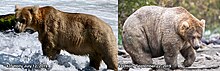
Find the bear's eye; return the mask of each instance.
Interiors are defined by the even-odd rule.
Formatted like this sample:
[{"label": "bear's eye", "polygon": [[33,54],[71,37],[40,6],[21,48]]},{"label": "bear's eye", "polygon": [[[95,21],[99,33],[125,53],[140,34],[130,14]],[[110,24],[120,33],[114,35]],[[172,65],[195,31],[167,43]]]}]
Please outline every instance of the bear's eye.
[{"label": "bear's eye", "polygon": [[25,19],[22,19],[21,22],[22,23],[24,24],[25,23]]},{"label": "bear's eye", "polygon": [[192,36],[192,39],[195,39],[195,36]]}]

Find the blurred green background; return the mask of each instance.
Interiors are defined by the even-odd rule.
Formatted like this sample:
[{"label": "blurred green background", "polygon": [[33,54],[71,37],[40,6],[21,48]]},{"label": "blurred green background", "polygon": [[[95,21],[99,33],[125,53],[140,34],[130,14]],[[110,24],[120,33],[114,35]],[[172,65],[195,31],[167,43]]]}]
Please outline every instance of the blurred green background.
[{"label": "blurred green background", "polygon": [[8,30],[13,28],[15,24],[15,20],[14,22],[15,18],[15,15],[13,14],[9,14],[5,15],[0,15],[0,31],[3,31]]},{"label": "blurred green background", "polygon": [[119,0],[119,15],[118,13],[119,19],[118,26],[119,32],[118,41],[119,43],[117,44],[121,45],[122,43],[122,27],[125,21],[129,15],[130,15],[138,9],[143,6],[157,6],[170,7],[174,7],[181,6],[185,8],[186,9],[197,18],[201,20],[201,19],[205,19],[206,21],[206,29],[205,29],[207,33],[205,33],[205,37],[206,37],[212,34],[219,33],[220,33],[220,0]]}]

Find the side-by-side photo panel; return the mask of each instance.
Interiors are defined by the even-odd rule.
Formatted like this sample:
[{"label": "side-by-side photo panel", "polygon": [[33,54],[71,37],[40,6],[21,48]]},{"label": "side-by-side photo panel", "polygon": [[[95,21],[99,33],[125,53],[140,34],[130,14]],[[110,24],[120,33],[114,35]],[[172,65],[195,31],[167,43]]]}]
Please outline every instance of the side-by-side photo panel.
[{"label": "side-by-side photo panel", "polygon": [[57,1],[49,0],[1,0],[0,3],[0,71],[108,71],[106,70],[114,71],[118,71],[118,48],[117,44],[118,40],[118,0],[55,0]]},{"label": "side-by-side photo panel", "polygon": [[118,29],[118,39],[119,53],[118,57],[119,61],[118,62],[119,70],[132,71],[165,70],[182,70],[187,71],[192,70],[207,71],[211,70],[216,71],[220,70],[220,49],[219,45],[220,29],[220,0],[185,0],[131,0],[133,1],[127,0],[119,0],[118,11],[119,9],[118,18],[119,16]]},{"label": "side-by-side photo panel", "polygon": [[220,71],[220,0],[58,0],[54,1],[50,0],[1,0],[0,3],[0,71],[174,71]]}]

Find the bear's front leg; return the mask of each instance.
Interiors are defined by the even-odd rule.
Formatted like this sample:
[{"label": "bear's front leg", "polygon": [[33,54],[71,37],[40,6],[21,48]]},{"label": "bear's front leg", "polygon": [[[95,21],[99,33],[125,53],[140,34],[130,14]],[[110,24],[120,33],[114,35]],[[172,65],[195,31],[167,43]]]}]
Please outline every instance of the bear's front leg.
[{"label": "bear's front leg", "polygon": [[178,67],[177,61],[178,51],[179,51],[178,48],[177,44],[171,42],[170,44],[169,42],[163,45],[165,47],[163,48],[165,53],[164,54],[165,61],[167,65],[171,65],[171,69],[177,69]]},{"label": "bear's front leg", "polygon": [[196,58],[195,52],[193,48],[194,47],[189,47],[180,51],[181,54],[185,59],[183,63],[183,66],[188,67],[192,65]]},{"label": "bear's front leg", "polygon": [[42,43],[42,47],[43,55],[48,57],[50,60],[55,60],[56,59],[58,54],[60,54],[61,49],[58,49],[54,47],[50,46],[47,44]]},{"label": "bear's front leg", "polygon": [[57,46],[56,42],[57,44],[57,42],[54,38],[54,34],[50,32],[46,32],[48,33],[40,34],[39,35],[38,39],[39,39],[42,45],[42,47],[43,55],[46,56],[51,60],[55,60],[58,54],[60,54],[61,49],[58,47]]},{"label": "bear's front leg", "polygon": [[165,61],[167,65],[171,65],[171,69],[177,69],[178,67],[177,61],[177,57],[178,55],[176,51],[169,51],[171,52],[166,52],[164,55]]}]

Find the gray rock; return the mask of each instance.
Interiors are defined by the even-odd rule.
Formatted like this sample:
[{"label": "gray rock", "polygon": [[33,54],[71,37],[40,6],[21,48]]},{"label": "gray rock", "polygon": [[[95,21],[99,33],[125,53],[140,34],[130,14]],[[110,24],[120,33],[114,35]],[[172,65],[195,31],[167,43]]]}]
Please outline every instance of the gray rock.
[{"label": "gray rock", "polygon": [[218,52],[215,53],[217,54],[215,55],[220,56],[220,53]]},{"label": "gray rock", "polygon": [[209,44],[212,43],[216,45],[219,45],[220,43],[220,34],[213,34],[210,36],[209,43]]},{"label": "gray rock", "polygon": [[196,62],[202,61],[204,59],[200,57],[197,57],[195,61]]},{"label": "gray rock", "polygon": [[212,60],[212,56],[205,54],[200,54],[206,58],[204,59],[211,60]]},{"label": "gray rock", "polygon": [[203,39],[202,37],[201,42],[207,45],[211,43],[210,42],[204,38]]},{"label": "gray rock", "polygon": [[208,56],[204,57],[208,60],[212,60],[212,57],[206,57]]},{"label": "gray rock", "polygon": [[119,49],[118,54],[119,55],[126,55],[126,52],[120,51]]}]

